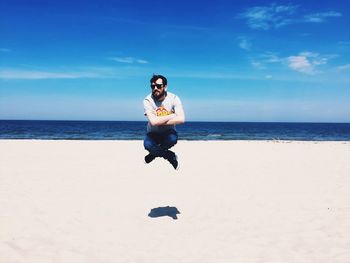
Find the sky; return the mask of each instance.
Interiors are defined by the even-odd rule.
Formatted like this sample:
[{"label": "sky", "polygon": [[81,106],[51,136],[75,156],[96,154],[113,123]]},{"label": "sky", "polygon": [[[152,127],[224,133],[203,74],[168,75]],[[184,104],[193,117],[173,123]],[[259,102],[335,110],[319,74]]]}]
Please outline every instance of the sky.
[{"label": "sky", "polygon": [[154,73],[165,75],[168,79],[168,91],[175,93],[180,97],[184,107],[187,121],[309,122],[350,122],[350,2],[341,0],[325,1],[233,1],[226,0],[206,1],[122,1],[116,0],[92,1],[2,0],[0,4],[0,119],[45,120],[145,120],[142,101],[150,92],[149,81]]}]

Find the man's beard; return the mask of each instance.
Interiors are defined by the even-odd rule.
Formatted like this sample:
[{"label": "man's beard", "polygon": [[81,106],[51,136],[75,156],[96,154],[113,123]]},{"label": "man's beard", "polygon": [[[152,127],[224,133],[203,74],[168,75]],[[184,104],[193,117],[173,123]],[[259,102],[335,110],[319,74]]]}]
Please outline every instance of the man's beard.
[{"label": "man's beard", "polygon": [[158,99],[162,98],[165,94],[166,92],[164,88],[161,92],[160,91],[158,95],[155,94],[155,91],[152,92],[153,97],[158,100]]}]

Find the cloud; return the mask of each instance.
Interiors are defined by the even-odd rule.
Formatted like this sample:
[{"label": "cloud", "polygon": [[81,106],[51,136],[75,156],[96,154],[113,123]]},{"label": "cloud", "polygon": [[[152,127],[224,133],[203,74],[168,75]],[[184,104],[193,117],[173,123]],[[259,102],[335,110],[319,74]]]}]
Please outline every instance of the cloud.
[{"label": "cloud", "polygon": [[279,55],[276,54],[271,52],[267,52],[265,53],[260,55],[260,58],[256,60],[253,60],[251,63],[252,66],[257,69],[267,69],[266,64],[276,63],[280,63],[283,62],[284,59],[277,56]]},{"label": "cloud", "polygon": [[124,63],[132,64],[133,62],[133,58],[131,57],[113,57],[109,59],[111,59],[111,60],[119,62]]},{"label": "cloud", "polygon": [[316,68],[317,66],[327,64],[328,60],[329,59],[325,57],[321,57],[318,53],[308,52],[303,52],[298,55],[294,56],[290,56],[286,58],[286,62],[289,68],[296,71],[307,74],[314,74],[318,72]]},{"label": "cloud", "polygon": [[5,48],[0,48],[0,52],[9,52],[12,50]]},{"label": "cloud", "polygon": [[304,51],[306,52],[300,52],[299,54],[286,57],[280,57],[276,54],[271,52],[263,53],[265,54],[260,55],[261,59],[260,61],[256,61],[252,62],[252,66],[256,68],[265,68],[264,66],[267,64],[277,63],[283,65],[287,65],[291,69],[298,72],[306,74],[315,74],[320,72],[318,69],[319,66],[327,64],[329,59],[336,57],[336,55],[323,55],[323,56],[318,53],[314,52]]},{"label": "cloud", "polygon": [[296,71],[304,73],[310,74],[314,72],[314,68],[307,58],[308,57],[302,56],[291,56],[287,58],[288,67]]},{"label": "cloud", "polygon": [[205,79],[223,79],[221,80],[230,79],[244,79],[255,80],[259,80],[263,79],[259,76],[256,76],[249,73],[250,74],[242,74],[230,72],[214,71],[213,70],[207,71],[191,71],[185,70],[187,71],[168,71],[167,76],[177,78],[184,78]]},{"label": "cloud", "polygon": [[271,4],[267,6],[258,6],[249,8],[243,13],[238,16],[240,18],[246,19],[249,27],[256,29],[267,30],[273,28],[278,28],[291,23],[290,17],[294,14],[298,6],[294,5],[281,5]]},{"label": "cloud", "polygon": [[143,76],[147,74],[147,69],[140,66],[126,66],[122,65],[124,66],[114,67],[88,66],[68,69],[62,70],[45,70],[25,68],[6,68],[4,67],[0,68],[0,79],[9,80],[31,80],[54,79],[72,79],[93,78],[97,79],[110,78],[126,78],[138,76]]},{"label": "cloud", "polygon": [[274,53],[270,52],[267,52],[261,55],[262,59],[263,57],[264,62],[271,63],[275,63],[282,62],[283,60],[282,58],[278,57],[278,55]]},{"label": "cloud", "polygon": [[339,12],[333,11],[322,12],[307,14],[303,16],[297,14],[298,6],[289,4],[290,5],[283,5],[272,4],[265,6],[257,6],[249,8],[243,13],[239,14],[238,18],[244,19],[249,27],[253,29],[264,30],[275,29],[292,24],[299,23],[322,23],[327,21],[331,17],[340,17],[343,15]]},{"label": "cloud", "polygon": [[141,59],[136,59],[132,57],[110,57],[112,58],[108,58],[111,60],[122,63],[132,64],[136,63],[141,64],[145,64],[149,63],[148,61]]},{"label": "cloud", "polygon": [[264,64],[262,62],[256,61],[252,61],[251,64],[254,68],[261,69],[265,69],[266,68]]},{"label": "cloud", "polygon": [[327,11],[329,12],[317,13],[306,15],[304,17],[304,21],[306,22],[317,23],[321,23],[326,22],[327,18],[332,17],[341,17],[342,15],[341,13],[333,11]]},{"label": "cloud", "polygon": [[140,59],[137,59],[136,62],[140,64],[147,64],[148,62],[148,61]]},{"label": "cloud", "polygon": [[240,44],[238,44],[240,48],[246,50],[246,51],[250,51],[252,46],[252,45],[249,39],[245,37],[238,37],[239,43]]},{"label": "cloud", "polygon": [[99,74],[92,72],[85,72],[71,73],[53,72],[41,71],[19,70],[0,70],[0,79],[33,79],[31,80],[40,79],[67,79],[88,78],[92,78],[97,77],[100,75]]}]

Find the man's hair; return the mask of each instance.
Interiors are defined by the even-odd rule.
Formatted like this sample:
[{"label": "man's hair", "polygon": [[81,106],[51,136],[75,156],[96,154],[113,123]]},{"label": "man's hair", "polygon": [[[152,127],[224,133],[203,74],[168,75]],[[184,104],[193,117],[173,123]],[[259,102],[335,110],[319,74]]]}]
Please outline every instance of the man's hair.
[{"label": "man's hair", "polygon": [[157,75],[153,74],[152,78],[150,80],[151,85],[153,83],[157,81],[155,80],[162,79],[163,83],[163,85],[167,85],[167,78],[162,75]]}]

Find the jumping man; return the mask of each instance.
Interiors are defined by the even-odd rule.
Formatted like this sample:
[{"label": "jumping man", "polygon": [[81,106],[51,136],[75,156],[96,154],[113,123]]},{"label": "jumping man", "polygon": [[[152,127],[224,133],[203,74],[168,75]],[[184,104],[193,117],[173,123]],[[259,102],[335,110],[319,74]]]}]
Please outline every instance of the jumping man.
[{"label": "jumping man", "polygon": [[177,171],[178,167],[178,160],[176,154],[172,151],[168,150],[177,143],[178,135],[174,125],[185,123],[185,115],[180,98],[174,94],[167,91],[167,79],[161,75],[153,75],[150,81],[152,92],[143,101],[145,115],[148,119],[147,132],[144,142],[144,147],[150,153],[145,156],[145,162],[149,163],[157,157],[162,157],[167,160]]}]

